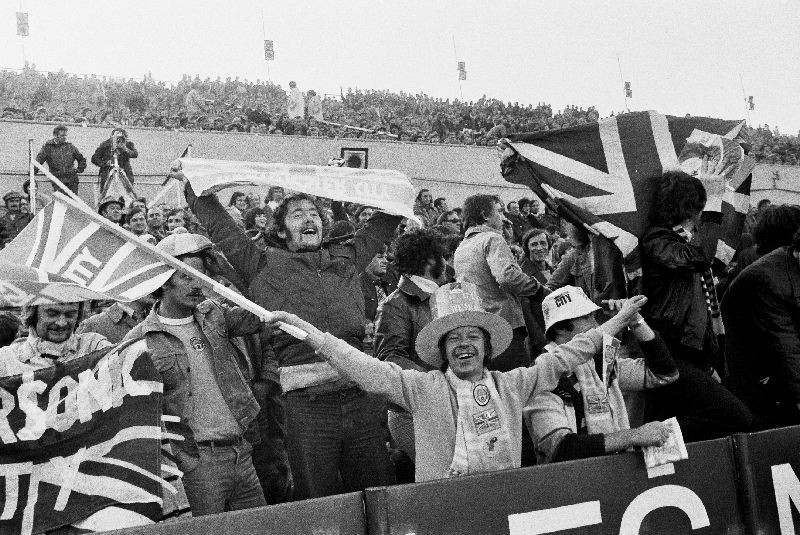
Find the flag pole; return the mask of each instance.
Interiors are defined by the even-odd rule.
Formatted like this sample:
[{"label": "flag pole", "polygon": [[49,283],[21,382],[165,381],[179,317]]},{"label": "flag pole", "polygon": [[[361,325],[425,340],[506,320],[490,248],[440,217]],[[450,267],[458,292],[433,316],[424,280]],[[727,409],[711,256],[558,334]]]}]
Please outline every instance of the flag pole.
[{"label": "flag pole", "polygon": [[[213,292],[254,314],[268,321],[272,319],[272,313],[261,307],[199,271],[158,249],[152,245],[142,240],[123,228],[113,224],[92,210],[87,210],[88,205],[55,191],[54,196],[60,200],[81,211],[101,227],[147,251],[158,258],[159,260],[175,269],[191,276],[202,283]],[[305,331],[290,325],[280,323],[278,328],[298,339],[305,340],[308,335]]]},{"label": "flag pole", "polygon": [[[149,206],[155,206],[160,199],[172,188],[173,184],[174,177],[168,175],[162,184],[162,188],[153,199],[153,200],[149,202]],[[191,157],[192,148],[192,144],[190,142],[184,152],[184,157]]]},{"label": "flag pole", "polygon": [[29,158],[29,206],[31,214],[35,216],[37,209],[37,203],[35,173],[33,163],[33,139],[29,138],[28,142]]},{"label": "flag pole", "polygon": [[748,125],[752,125],[751,115],[750,112],[750,108],[746,93],[743,82],[743,78],[741,73],[739,73],[740,84],[742,92],[743,99],[745,103],[745,107],[747,114],[748,119],[747,121]]},{"label": "flag pole", "polygon": [[[452,38],[454,50],[454,55],[457,66],[458,64],[458,57],[456,47],[456,43],[454,34],[453,33]],[[460,96],[463,103],[464,98],[463,97],[463,92],[460,73],[459,72],[458,80]]]},{"label": "flag pole", "polygon": [[617,54],[618,68],[623,91],[624,101],[624,108],[627,113],[629,110],[627,97],[627,93],[625,89],[625,83],[621,67],[621,63],[619,54]]}]

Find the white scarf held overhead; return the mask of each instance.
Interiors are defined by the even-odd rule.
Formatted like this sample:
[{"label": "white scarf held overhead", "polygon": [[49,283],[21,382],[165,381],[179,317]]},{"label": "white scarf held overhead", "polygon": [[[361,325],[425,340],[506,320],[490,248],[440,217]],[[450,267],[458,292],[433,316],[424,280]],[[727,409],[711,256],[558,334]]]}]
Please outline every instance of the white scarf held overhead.
[{"label": "white scarf held overhead", "polygon": [[485,368],[481,379],[476,382],[458,379],[449,367],[445,374],[449,383],[456,393],[458,408],[455,447],[452,461],[447,477],[453,477],[470,474],[495,471],[519,466],[513,458],[508,427],[510,423],[508,414],[499,397],[492,375]]}]

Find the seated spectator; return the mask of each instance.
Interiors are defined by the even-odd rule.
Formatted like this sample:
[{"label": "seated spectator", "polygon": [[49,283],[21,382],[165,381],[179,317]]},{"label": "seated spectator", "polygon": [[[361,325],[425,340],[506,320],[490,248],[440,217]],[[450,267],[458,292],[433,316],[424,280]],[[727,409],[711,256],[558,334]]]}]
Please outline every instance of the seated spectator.
[{"label": "seated spectator", "polygon": [[668,171],[662,176],[658,184],[650,216],[651,223],[641,240],[643,277],[642,281],[643,293],[649,298],[642,314],[664,340],[678,366],[680,377],[676,382],[647,393],[646,419],[663,421],[675,415],[687,441],[706,440],[749,430],[753,418],[747,407],[712,376],[719,357],[719,318],[712,315],[716,302],[710,267],[716,248],[715,241],[702,239],[701,215],[706,203],[706,192],[700,180],[680,171]]},{"label": "seated spectator", "polygon": [[[780,247],[762,257],[742,271],[733,281],[722,303],[722,312],[726,327],[729,374],[725,384],[741,399],[745,402],[754,415],[756,425],[759,429],[800,424],[800,302],[798,290],[800,286],[800,229],[796,228],[792,243],[788,246]],[[770,240],[781,236],[783,229],[776,229],[778,236],[769,236]]]},{"label": "seated spectator", "polygon": [[[659,387],[675,381],[678,376],[677,367],[664,343],[644,321],[640,314],[636,313],[631,317],[628,325],[642,350],[644,358],[630,358],[627,345],[615,339],[613,344],[604,343],[603,348],[595,354],[593,359],[575,368],[574,373],[561,378],[557,389],[538,395],[524,411],[527,426],[532,435],[539,464],[597,456],[629,450],[634,447],[661,446],[670,435],[670,427],[660,422],[652,422],[631,430],[623,393]],[[573,286],[567,286],[545,297],[543,304],[546,337],[551,341],[548,350],[567,343],[576,336],[599,326],[594,315],[600,308],[589,300],[581,289]],[[643,302],[646,298],[639,296],[635,298]]]},{"label": "seated spectator", "polygon": [[[474,284],[456,283],[440,287],[433,297],[433,320],[422,329],[415,343],[417,355],[436,369],[426,372],[407,369],[368,356],[344,342],[289,313],[276,312],[274,319],[297,327],[308,333],[307,343],[328,361],[337,371],[367,390],[379,394],[412,414],[416,441],[416,482],[521,467],[522,409],[534,396],[555,389],[562,374],[571,372],[602,349],[603,333],[614,335],[622,329],[640,309],[640,301],[628,300],[619,314],[601,326],[578,335],[566,345],[539,356],[535,365],[504,372],[489,371],[486,366],[491,359],[506,349],[512,338],[512,328],[501,316],[483,311]],[[488,426],[477,424],[475,414],[499,416]]]}]

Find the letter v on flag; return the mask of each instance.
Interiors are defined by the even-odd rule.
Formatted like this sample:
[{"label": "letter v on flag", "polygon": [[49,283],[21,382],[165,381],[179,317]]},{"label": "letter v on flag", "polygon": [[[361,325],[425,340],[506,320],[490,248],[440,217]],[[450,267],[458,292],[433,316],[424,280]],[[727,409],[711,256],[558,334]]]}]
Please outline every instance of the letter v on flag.
[{"label": "letter v on flag", "polygon": [[106,294],[120,301],[133,301],[153,292],[167,281],[174,271],[172,267],[161,261],[144,248],[139,246],[134,236],[129,240],[106,229],[81,210],[55,197],[53,202],[40,211],[21,233],[0,252],[0,261],[33,267],[64,277],[86,287]]}]

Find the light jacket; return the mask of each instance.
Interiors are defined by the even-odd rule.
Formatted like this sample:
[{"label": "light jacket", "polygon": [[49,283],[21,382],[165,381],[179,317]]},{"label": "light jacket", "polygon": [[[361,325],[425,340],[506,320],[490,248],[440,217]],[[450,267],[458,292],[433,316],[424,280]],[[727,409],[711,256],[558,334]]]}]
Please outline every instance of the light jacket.
[{"label": "light jacket", "polygon": [[526,326],[519,297],[535,295],[541,286],[537,280],[525,274],[518,265],[511,250],[504,240],[501,231],[485,225],[467,228],[464,239],[455,251],[454,264],[457,281],[475,283],[484,308],[487,312],[494,313],[507,320],[513,329]]},{"label": "light jacket", "polygon": [[[580,445],[576,444],[565,445],[565,438],[569,435],[605,434],[631,428],[623,393],[635,392],[663,386],[676,381],[679,375],[675,363],[663,341],[657,336],[653,341],[639,342],[644,358],[632,358],[627,345],[619,346],[618,350],[608,343],[604,344],[603,351],[595,355],[593,359],[578,366],[573,374],[563,379],[558,389],[538,395],[524,412],[524,419],[531,434],[539,464],[605,454],[604,440],[589,440]],[[610,412],[607,421],[590,421],[593,417],[584,400],[588,397],[606,398]],[[576,406],[579,402],[582,407],[581,423],[577,419]],[[570,391],[580,394],[581,400],[571,399]],[[606,363],[606,382],[600,377]],[[562,386],[564,382],[572,385],[574,390]]]},{"label": "light jacket", "polygon": [[[327,333],[319,351],[339,372],[353,380],[366,391],[382,395],[389,401],[412,413],[416,448],[416,481],[421,482],[447,477],[454,453],[458,410],[456,395],[442,372],[438,370],[423,372],[409,369],[405,370],[396,365],[370,357]],[[554,389],[561,376],[592,357],[602,346],[602,333],[598,328],[575,337],[571,342],[538,357],[535,366],[517,368],[508,372],[491,371],[501,401],[505,406],[512,423],[509,427],[514,467],[521,466],[521,450],[522,426],[514,423],[521,420],[524,406],[536,395]]]},{"label": "light jacket", "polygon": [[[252,334],[260,331],[261,325],[259,318],[239,307],[223,308],[209,299],[195,307],[194,318],[210,346],[213,357],[212,366],[225,402],[240,426],[243,433],[258,414],[259,406],[242,371],[244,355],[231,343],[233,338]],[[129,332],[125,339],[144,339],[151,358],[164,383],[164,414],[180,416],[180,423],[168,423],[167,430],[179,433],[184,437],[184,441],[175,441],[173,445],[194,456],[198,456],[196,443],[190,426],[193,413],[189,360],[184,346],[180,339],[169,333],[157,318],[157,304],[149,315],[137,326]]]}]

